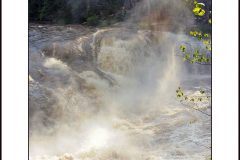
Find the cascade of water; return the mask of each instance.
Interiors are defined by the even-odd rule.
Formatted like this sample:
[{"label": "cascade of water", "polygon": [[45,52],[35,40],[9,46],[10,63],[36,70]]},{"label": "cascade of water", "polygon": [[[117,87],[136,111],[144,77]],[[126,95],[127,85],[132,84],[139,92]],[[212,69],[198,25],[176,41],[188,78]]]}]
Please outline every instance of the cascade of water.
[{"label": "cascade of water", "polygon": [[[54,31],[54,27],[30,28],[30,73],[29,77],[30,87],[29,93],[30,125],[30,155],[32,160],[40,160],[44,159],[53,160],[109,160],[120,160],[124,159],[133,160],[143,160],[150,159],[154,160],[195,159],[202,160],[210,155],[210,150],[203,146],[209,146],[211,134],[210,121],[197,112],[192,111],[178,103],[175,98],[175,89],[187,78],[191,77],[192,73],[187,70],[184,62],[176,56],[176,49],[182,36],[181,32],[177,33],[166,32],[160,26],[139,28],[138,23],[132,23],[132,27],[112,27],[90,31],[81,27],[70,30],[72,38],[63,26],[60,33]],[[184,12],[181,8],[182,4],[176,5],[174,0],[168,2],[161,0],[149,0],[139,4],[127,23],[133,18],[138,22],[151,23],[162,20],[155,16],[161,11],[172,13],[176,8],[172,18],[167,18],[166,23],[177,19],[176,15],[179,11]],[[202,77],[206,82],[209,86],[209,80]],[[45,36],[31,36],[35,34]],[[64,41],[62,37],[69,37]],[[197,82],[196,78],[190,80]],[[165,8],[169,6],[169,12]],[[85,34],[75,36],[81,33]]]}]

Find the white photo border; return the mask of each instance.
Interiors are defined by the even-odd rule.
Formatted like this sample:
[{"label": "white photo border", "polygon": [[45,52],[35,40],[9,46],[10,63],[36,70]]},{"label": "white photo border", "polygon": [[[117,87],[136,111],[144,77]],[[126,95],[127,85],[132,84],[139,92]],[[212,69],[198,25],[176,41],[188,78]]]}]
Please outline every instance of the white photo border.
[{"label": "white photo border", "polygon": [[[213,16],[212,21],[213,25],[212,34],[213,39],[212,46],[213,50],[212,75],[212,140],[212,158],[215,160],[238,160],[238,122],[239,118],[238,111],[238,89],[239,85],[238,80],[238,50],[239,52],[238,43],[239,26],[238,17],[238,0],[212,0],[213,7],[212,10]],[[2,108],[2,160],[15,159],[28,159],[28,0],[2,0],[2,55]]]}]

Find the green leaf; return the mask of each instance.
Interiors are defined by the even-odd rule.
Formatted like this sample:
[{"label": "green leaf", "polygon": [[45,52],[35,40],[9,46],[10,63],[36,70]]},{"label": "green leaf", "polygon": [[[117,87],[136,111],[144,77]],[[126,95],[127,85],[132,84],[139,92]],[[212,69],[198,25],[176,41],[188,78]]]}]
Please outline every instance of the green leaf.
[{"label": "green leaf", "polygon": [[200,50],[196,49],[195,48],[194,53],[198,54],[200,52],[198,51]]},{"label": "green leaf", "polygon": [[208,34],[206,33],[205,32],[204,37],[208,37]]},{"label": "green leaf", "polygon": [[187,60],[191,59],[190,58],[190,54],[186,54],[184,58]]},{"label": "green leaf", "polygon": [[209,40],[205,40],[204,39],[203,44],[208,45],[210,43]]},{"label": "green leaf", "polygon": [[193,56],[194,58],[198,58],[199,56],[199,54],[198,53],[194,53]]},{"label": "green leaf", "polygon": [[182,52],[185,52],[186,48],[186,46],[185,45],[181,45],[180,48]]}]

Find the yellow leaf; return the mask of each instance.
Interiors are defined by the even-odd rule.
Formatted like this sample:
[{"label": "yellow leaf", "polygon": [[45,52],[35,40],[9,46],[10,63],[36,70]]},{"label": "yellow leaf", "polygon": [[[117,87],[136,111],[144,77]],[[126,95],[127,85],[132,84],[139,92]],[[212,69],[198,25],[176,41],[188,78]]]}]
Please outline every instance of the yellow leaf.
[{"label": "yellow leaf", "polygon": [[203,44],[208,45],[209,43],[209,41],[208,40],[205,40],[204,39]]},{"label": "yellow leaf", "polygon": [[198,16],[204,16],[205,14],[205,10],[201,8],[197,7],[193,9],[193,13]]}]

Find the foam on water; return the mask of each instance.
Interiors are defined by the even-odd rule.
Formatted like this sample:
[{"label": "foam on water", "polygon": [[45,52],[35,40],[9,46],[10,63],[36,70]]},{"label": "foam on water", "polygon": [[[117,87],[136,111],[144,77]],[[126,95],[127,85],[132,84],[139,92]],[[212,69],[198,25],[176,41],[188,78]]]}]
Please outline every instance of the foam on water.
[{"label": "foam on water", "polygon": [[[161,160],[204,160],[210,157],[211,151],[211,121],[209,117],[180,103],[176,98],[176,90],[179,85],[188,88],[186,92],[193,95],[197,94],[196,88],[210,88],[210,67],[187,64],[176,56],[176,49],[182,41],[190,38],[180,33],[174,33],[163,31],[158,28],[146,26],[142,28],[132,27],[128,28],[119,26],[105,29],[91,29],[75,26],[69,30],[69,26],[30,26],[29,37],[30,47],[29,60],[29,87],[30,135],[29,139],[31,160]],[[138,12],[153,7],[157,0],[144,1],[144,7],[139,6],[134,10]],[[211,112],[211,105],[202,103],[200,107],[205,111]],[[152,23],[157,17],[148,20],[146,17],[141,19],[141,24],[146,21]],[[137,15],[133,13],[128,23],[132,23],[132,19],[138,20]],[[169,10],[173,12],[175,7],[178,11],[182,8],[170,6]],[[168,22],[175,19],[169,18]]]}]

